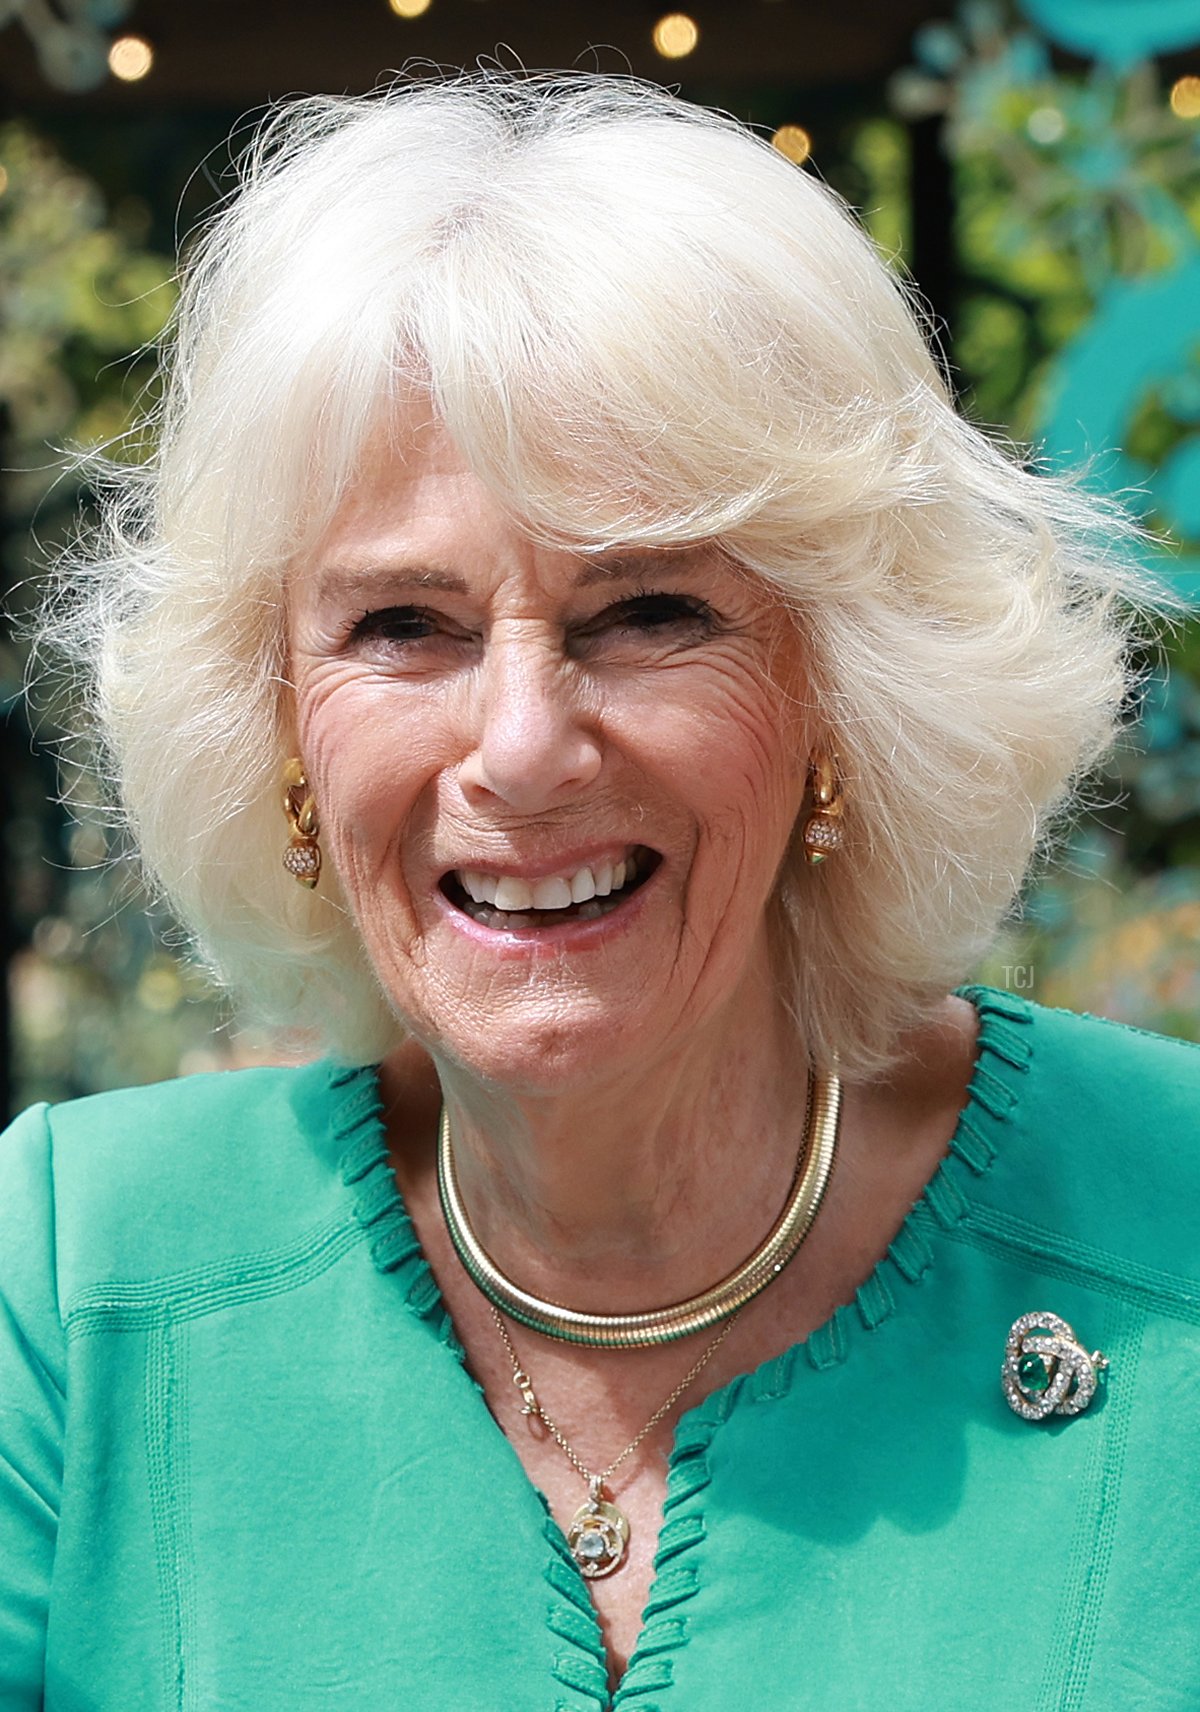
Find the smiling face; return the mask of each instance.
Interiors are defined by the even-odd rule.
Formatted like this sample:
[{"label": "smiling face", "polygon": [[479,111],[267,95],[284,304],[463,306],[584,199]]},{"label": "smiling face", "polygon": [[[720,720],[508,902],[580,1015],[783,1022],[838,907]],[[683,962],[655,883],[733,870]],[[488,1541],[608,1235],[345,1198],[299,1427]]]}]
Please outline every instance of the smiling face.
[{"label": "smiling face", "polygon": [[771,976],[765,909],[803,796],[806,752],[798,637],[760,585],[710,547],[586,556],[536,544],[520,532],[469,470],[442,429],[427,425],[403,454],[380,447],[314,554],[295,573],[290,593],[289,640],[298,743],[320,811],[324,851],[336,869],[373,966],[395,1009],[428,1046],[502,1085],[546,1090],[661,1061],[747,1009],[759,1016]]}]

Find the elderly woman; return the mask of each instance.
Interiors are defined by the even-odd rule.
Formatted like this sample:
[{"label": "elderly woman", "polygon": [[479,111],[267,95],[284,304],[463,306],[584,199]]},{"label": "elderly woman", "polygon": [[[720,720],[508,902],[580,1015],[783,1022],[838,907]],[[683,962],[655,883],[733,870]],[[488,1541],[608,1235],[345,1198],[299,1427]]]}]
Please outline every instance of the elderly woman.
[{"label": "elderly woman", "polygon": [[302,1068],[210,1076],[28,1112],[0,1147],[0,1701],[6,1712],[377,1712],[848,1707],[974,1712],[991,1703],[1151,1712],[1200,1704],[1197,1529],[1180,1499],[1197,1474],[1195,1218],[1200,1054],[1193,1048],[962,983],[978,959],[1071,783],[1108,743],[1125,687],[1124,573],[1107,552],[1116,524],[1066,487],[1028,474],[955,415],[900,287],[830,192],[735,124],[629,82],[477,78],[292,106],[274,121],[189,263],[153,460],[110,475],[106,542],[83,564],[66,640],[88,654],[104,754],[150,873],[230,992],[261,1015],[307,1030],[327,1056]]}]

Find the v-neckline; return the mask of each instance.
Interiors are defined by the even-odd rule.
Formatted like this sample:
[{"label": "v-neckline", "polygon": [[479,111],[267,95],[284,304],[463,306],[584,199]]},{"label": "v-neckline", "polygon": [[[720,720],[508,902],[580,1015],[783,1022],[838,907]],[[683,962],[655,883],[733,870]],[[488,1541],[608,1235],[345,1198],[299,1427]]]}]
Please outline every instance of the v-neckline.
[{"label": "v-neckline", "polygon": [[[580,1647],[579,1672],[568,1672],[563,1685],[585,1695],[600,1712],[618,1712],[635,1698],[670,1685],[669,1654],[686,1642],[687,1628],[673,1613],[698,1590],[696,1564],[688,1561],[703,1535],[703,1517],[681,1508],[710,1482],[708,1452],[716,1433],[742,1400],[769,1401],[788,1396],[801,1361],[818,1371],[842,1365],[862,1335],[873,1333],[898,1310],[906,1286],[919,1286],[935,1263],[931,1234],[957,1225],[970,1209],[963,1182],[988,1171],[996,1155],[996,1124],[1013,1116],[1031,1056],[1031,1005],[1019,996],[983,986],[964,986],[956,991],[976,1008],[979,1026],[973,1070],[949,1146],[890,1243],[849,1302],[780,1354],[722,1384],[678,1417],[668,1462],[667,1486],[651,1584],[635,1647],[615,1691],[608,1688],[608,1655],[588,1586],[541,1491],[529,1481],[546,1514],[545,1536],[553,1554],[544,1577],[568,1606],[570,1621],[550,1626]],[[351,1194],[355,1216],[367,1234],[372,1261],[379,1271],[396,1277],[406,1307],[423,1319],[481,1393],[395,1178],[383,1119],[377,1067],[330,1066],[333,1132],[342,1178]],[[639,1712],[652,1712],[644,1699]]]}]

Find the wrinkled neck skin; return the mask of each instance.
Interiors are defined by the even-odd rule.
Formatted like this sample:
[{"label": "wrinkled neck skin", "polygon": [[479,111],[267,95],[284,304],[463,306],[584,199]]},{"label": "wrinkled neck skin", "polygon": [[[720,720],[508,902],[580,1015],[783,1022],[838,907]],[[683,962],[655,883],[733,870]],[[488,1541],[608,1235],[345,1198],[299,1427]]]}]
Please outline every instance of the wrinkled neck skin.
[{"label": "wrinkled neck skin", "polygon": [[[665,1057],[601,1067],[583,1084],[533,1090],[487,1084],[428,1044],[449,1119],[460,1191],[475,1234],[495,1263],[523,1288],[579,1309],[620,1313],[667,1305],[716,1283],[763,1240],[788,1197],[803,1139],[808,1080],[805,1048],[768,975],[755,969],[719,1011]],[[385,1100],[403,1100],[403,1052],[383,1068]],[[434,1150],[426,1144],[419,1162],[410,1155],[404,1175],[432,1175]]]}]

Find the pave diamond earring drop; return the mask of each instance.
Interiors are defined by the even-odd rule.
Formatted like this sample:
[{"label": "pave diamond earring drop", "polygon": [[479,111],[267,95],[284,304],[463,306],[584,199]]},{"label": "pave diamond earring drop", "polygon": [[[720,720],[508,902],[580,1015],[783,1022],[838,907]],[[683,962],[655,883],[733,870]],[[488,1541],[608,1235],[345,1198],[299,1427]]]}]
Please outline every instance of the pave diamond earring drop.
[{"label": "pave diamond earring drop", "polygon": [[316,888],[321,869],[321,854],[318,840],[319,822],[314,798],[310,791],[302,762],[294,756],[286,762],[283,778],[284,788],[283,807],[292,833],[282,855],[283,866],[299,883],[309,889]]},{"label": "pave diamond earring drop", "polygon": [[833,757],[826,752],[814,755],[810,763],[809,782],[813,804],[813,812],[805,823],[802,835],[807,864],[815,866],[840,849],[844,840],[844,830],[841,822],[844,800]]}]

